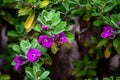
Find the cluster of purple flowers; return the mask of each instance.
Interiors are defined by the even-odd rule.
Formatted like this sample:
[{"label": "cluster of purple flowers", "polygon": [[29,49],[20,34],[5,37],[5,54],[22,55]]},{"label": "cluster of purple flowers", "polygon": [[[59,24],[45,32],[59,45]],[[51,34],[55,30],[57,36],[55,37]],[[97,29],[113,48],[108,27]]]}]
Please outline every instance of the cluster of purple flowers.
[{"label": "cluster of purple flowers", "polygon": [[105,39],[106,38],[113,36],[113,30],[112,26],[106,26],[103,28],[103,32],[101,33],[101,37]]},{"label": "cluster of purple flowers", "polygon": [[[43,35],[39,36],[38,41],[38,43],[42,45],[43,47],[47,48],[51,48],[52,47],[52,43],[53,41],[59,45],[61,45],[67,42],[67,39],[64,32],[61,32],[61,33],[54,35],[53,40],[50,36],[46,35]],[[42,28],[42,30],[48,30],[48,27],[44,25],[40,28]]]},{"label": "cluster of purple flowers", "polygon": [[[47,35],[43,35],[39,36],[38,41],[38,43],[42,45],[43,47],[47,48],[51,48],[52,47],[52,43],[53,41],[59,45],[63,44],[67,42],[67,39],[64,32],[59,33],[61,34],[57,34],[52,37],[54,38],[51,38],[51,37]],[[30,48],[27,53],[26,55],[26,59],[30,62],[33,63],[38,60],[41,56],[41,52],[37,49],[33,48]],[[14,61],[16,63],[15,66],[15,70],[18,71],[20,69],[21,65],[25,64],[23,63],[26,61],[19,56],[15,56]],[[45,31],[48,30],[48,27],[44,25],[40,28],[43,28],[41,29]]]},{"label": "cluster of purple flowers", "polygon": [[[112,37],[114,35],[113,31],[114,33],[114,30],[112,26],[108,25],[109,26],[104,26],[103,28],[103,32],[101,33],[101,37],[105,39],[106,38]],[[118,26],[120,26],[120,21],[118,21]]]},{"label": "cluster of purple flowers", "polygon": [[16,63],[15,66],[15,70],[18,71],[19,70],[21,66],[24,61],[21,57],[17,56],[15,56],[14,61]]},{"label": "cluster of purple flowers", "polygon": [[64,32],[62,32],[62,33],[54,35],[53,39],[47,35],[43,35],[39,36],[38,41],[38,43],[42,45],[43,47],[47,48],[51,48],[52,46],[52,41],[53,41],[59,45],[63,44],[67,42],[67,39]]},{"label": "cluster of purple flowers", "polygon": [[54,35],[54,42],[58,44],[59,45],[63,44],[67,42],[67,39],[64,32],[61,33],[56,35]]},{"label": "cluster of purple flowers", "polygon": [[[33,63],[38,60],[41,55],[41,52],[38,50],[34,48],[30,48],[27,53],[26,58],[32,63]],[[21,66],[21,64],[22,66],[25,61],[24,59],[23,59],[19,56],[15,56],[14,61],[16,63],[15,66],[15,70],[18,71],[19,71],[19,70]]]}]

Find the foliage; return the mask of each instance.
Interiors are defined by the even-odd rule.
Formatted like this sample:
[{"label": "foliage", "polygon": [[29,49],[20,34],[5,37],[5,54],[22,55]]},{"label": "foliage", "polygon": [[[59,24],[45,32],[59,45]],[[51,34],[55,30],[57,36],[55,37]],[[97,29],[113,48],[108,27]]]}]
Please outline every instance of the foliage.
[{"label": "foliage", "polygon": [[[76,23],[72,21],[74,17],[78,17],[82,20],[79,21],[85,21],[90,23],[92,29],[94,28],[101,29],[105,26],[112,26],[113,30],[112,32],[108,30],[103,31],[99,30],[102,33],[97,36],[92,37],[92,39],[94,39],[92,44],[88,42],[83,43],[85,48],[89,49],[87,54],[88,56],[83,57],[83,60],[79,61],[80,60],[76,60],[72,63],[75,67],[72,73],[70,73],[76,77],[76,79],[80,79],[85,77],[89,77],[91,78],[96,76],[97,74],[96,70],[97,66],[99,60],[104,58],[109,59],[112,55],[114,50],[115,55],[120,53],[120,41],[119,43],[120,37],[119,39],[120,33],[120,10],[119,12],[120,6],[120,1],[118,0],[65,0],[1,0],[0,3],[0,24],[2,24],[1,20],[2,22],[7,21],[9,25],[13,26],[11,30],[7,31],[7,36],[9,37],[7,54],[8,53],[9,54],[11,59],[7,61],[11,61],[12,58],[12,61],[11,65],[16,66],[16,62],[14,60],[15,56],[18,56],[22,58],[25,62],[22,63],[20,67],[23,67],[25,70],[26,76],[24,76],[24,80],[50,80],[49,76],[50,72],[43,66],[47,65],[46,66],[52,65],[53,62],[51,57],[47,52],[50,50],[53,54],[57,54],[57,53],[60,49],[62,45],[64,45],[68,48],[71,48],[72,45],[70,45],[71,41],[76,37],[70,30],[68,26],[71,24]],[[28,54],[30,48],[34,48],[40,51],[42,55],[42,56],[33,63],[30,63],[27,59],[26,55]],[[52,41],[52,45],[50,49],[46,48],[48,47],[42,47],[44,46],[40,43],[39,42],[39,37],[44,35],[45,37],[45,35],[49,36]],[[104,39],[101,38],[103,32],[106,35],[110,33],[112,33],[112,35]],[[55,40],[55,35],[59,35],[63,32],[66,35],[59,37],[56,42]],[[47,26],[47,30],[43,30],[41,26]],[[63,38],[68,40],[64,43],[62,40]],[[43,42],[41,43],[46,43],[46,39],[41,41]],[[11,78],[7,75],[8,80]],[[2,79],[4,75],[0,76]],[[88,47],[92,45],[92,47]],[[95,58],[94,60],[94,56],[95,54]],[[6,55],[6,59],[8,59],[7,57]]]},{"label": "foliage", "polygon": [[76,76],[78,80],[81,76],[86,76],[91,77],[92,76],[96,76],[96,71],[95,70],[97,62],[97,60],[90,61],[88,57],[89,56],[85,56],[83,60],[81,61],[75,60],[73,63],[75,67],[75,68],[72,73],[72,74]]}]

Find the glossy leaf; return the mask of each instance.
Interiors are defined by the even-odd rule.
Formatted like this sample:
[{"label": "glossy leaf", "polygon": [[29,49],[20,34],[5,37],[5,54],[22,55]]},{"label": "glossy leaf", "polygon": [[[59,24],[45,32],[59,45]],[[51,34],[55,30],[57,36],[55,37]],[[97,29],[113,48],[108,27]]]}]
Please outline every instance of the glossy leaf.
[{"label": "glossy leaf", "polygon": [[32,8],[28,7],[24,7],[26,8],[22,8],[18,10],[18,16],[22,16],[27,15],[32,12]]},{"label": "glossy leaf", "polygon": [[30,47],[31,47],[29,42],[24,40],[23,40],[20,42],[20,46],[23,52],[26,54]]},{"label": "glossy leaf", "polygon": [[104,54],[106,59],[108,59],[109,58],[111,54],[110,47],[108,46],[105,50]]},{"label": "glossy leaf", "polygon": [[38,80],[43,80],[43,79],[47,78],[50,73],[49,71],[45,71],[39,78],[38,76]]},{"label": "glossy leaf", "polygon": [[74,66],[81,68],[84,66],[84,63],[81,62],[77,60],[74,60],[73,62]]},{"label": "glossy leaf", "polygon": [[36,20],[34,20],[31,26],[29,27],[31,28],[26,29],[26,32],[30,32],[36,23]]},{"label": "glossy leaf", "polygon": [[12,78],[8,75],[0,75],[0,80],[10,80]]},{"label": "glossy leaf", "polygon": [[33,48],[37,48],[39,44],[38,43],[36,38],[34,38],[31,42],[31,47]]},{"label": "glossy leaf", "polygon": [[117,48],[120,46],[120,37],[116,37],[113,41],[113,45],[116,49]]},{"label": "glossy leaf", "polygon": [[33,28],[34,31],[41,32],[41,26],[39,25],[35,25]]},{"label": "glossy leaf", "polygon": [[43,0],[40,4],[40,8],[42,8],[48,5],[49,4],[49,0]]},{"label": "glossy leaf", "polygon": [[33,68],[33,72],[35,76],[37,72],[40,71],[41,71],[40,68],[40,64],[36,63],[34,63]]},{"label": "glossy leaf", "polygon": [[80,71],[78,75],[83,76],[85,76],[87,74],[87,70],[84,69]]},{"label": "glossy leaf", "polygon": [[7,35],[11,37],[19,37],[20,35],[15,31],[11,30],[9,31],[8,31]]},{"label": "glossy leaf", "polygon": [[26,30],[27,30],[31,29],[33,21],[34,21],[35,13],[33,11],[27,18],[24,24]]},{"label": "glossy leaf", "polygon": [[100,47],[107,43],[108,39],[103,39],[98,43],[97,47]]},{"label": "glossy leaf", "polygon": [[70,42],[66,42],[65,45],[67,48],[71,48],[71,46]]},{"label": "glossy leaf", "polygon": [[69,42],[70,42],[74,39],[74,35],[69,31],[65,32],[65,34]]},{"label": "glossy leaf", "polygon": [[15,45],[12,46],[12,48],[15,52],[20,53],[21,53],[21,51],[20,46],[15,44]]},{"label": "glossy leaf", "polygon": [[55,27],[54,32],[56,34],[58,34],[64,31],[66,26],[66,22],[62,22],[64,21],[61,22]]},{"label": "glossy leaf", "polygon": [[89,69],[88,72],[90,75],[96,76],[96,74],[97,74],[95,70]]},{"label": "glossy leaf", "polygon": [[[53,61],[51,57],[49,57],[51,56],[46,53],[42,54],[45,56],[44,60],[42,60],[45,64],[52,65]],[[41,57],[41,59],[42,59],[42,58]]]},{"label": "glossy leaf", "polygon": [[72,75],[77,75],[79,73],[80,69],[79,67],[76,67],[74,70],[73,68]]},{"label": "glossy leaf", "polygon": [[20,25],[16,24],[18,25],[15,26],[17,33],[22,34],[24,33],[24,23],[22,21]]},{"label": "glossy leaf", "polygon": [[88,21],[90,20],[91,16],[87,14],[83,16],[83,20]]},{"label": "glossy leaf", "polygon": [[111,22],[113,25],[113,27],[119,29],[119,26],[114,22],[116,21],[111,20]]},{"label": "glossy leaf", "polygon": [[4,13],[6,14],[2,17],[11,24],[13,24],[13,20],[14,20],[11,14],[9,13]]},{"label": "glossy leaf", "polygon": [[47,49],[38,44],[37,43],[36,49],[41,50],[39,51],[43,54],[46,53]]},{"label": "glossy leaf", "polygon": [[94,26],[100,26],[102,23],[102,21],[100,20],[95,20],[93,23]]},{"label": "glossy leaf", "polygon": [[57,45],[53,42],[51,49],[52,53],[55,54],[56,54],[58,50]]},{"label": "glossy leaf", "polygon": [[25,70],[26,75],[30,80],[34,80],[35,79],[33,73],[32,68],[28,67],[26,67]]},{"label": "glossy leaf", "polygon": [[110,4],[109,4],[105,7],[103,11],[106,13],[107,12],[111,11],[114,7],[116,4],[112,3]]}]

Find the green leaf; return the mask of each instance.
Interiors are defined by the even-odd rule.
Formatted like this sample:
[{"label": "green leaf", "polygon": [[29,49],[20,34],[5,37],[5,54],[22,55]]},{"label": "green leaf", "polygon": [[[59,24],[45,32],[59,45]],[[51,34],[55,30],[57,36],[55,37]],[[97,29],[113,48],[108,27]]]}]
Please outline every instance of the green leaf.
[{"label": "green leaf", "polygon": [[67,12],[69,10],[70,6],[70,1],[69,0],[65,0],[62,4],[66,10]]},{"label": "green leaf", "polygon": [[32,8],[28,7],[24,7],[24,8],[19,9],[18,14],[18,16],[23,16],[27,15],[32,12]]},{"label": "green leaf", "polygon": [[14,60],[13,62],[12,60],[11,65],[14,66],[15,64]]},{"label": "green leaf", "polygon": [[95,20],[93,23],[94,26],[101,26],[102,22],[101,20]]},{"label": "green leaf", "polygon": [[120,47],[116,48],[115,49],[118,54],[120,54]]},{"label": "green leaf", "polygon": [[32,28],[34,23],[35,13],[36,12],[32,12],[27,18],[25,22],[24,21],[24,26],[27,32],[29,32]]},{"label": "green leaf", "polygon": [[40,71],[41,71],[40,68],[40,64],[36,63],[34,63],[33,68],[33,72],[35,76],[37,72]]},{"label": "green leaf", "polygon": [[78,75],[83,76],[85,76],[87,74],[87,70],[84,69],[80,71]]},{"label": "green leaf", "polygon": [[107,43],[107,41],[110,39],[103,39],[98,43],[97,47],[100,47]]},{"label": "green leaf", "polygon": [[33,48],[37,48],[39,44],[38,43],[36,38],[34,38],[31,42],[31,47]]},{"label": "green leaf", "polygon": [[64,31],[66,26],[66,22],[61,21],[55,28],[54,31],[55,34],[58,34]]},{"label": "green leaf", "polygon": [[83,16],[83,20],[88,21],[90,20],[91,16],[87,14]]},{"label": "green leaf", "polygon": [[111,20],[108,16],[103,16],[103,20],[106,24],[111,25],[112,25]]},{"label": "green leaf", "polygon": [[15,44],[15,45],[12,46],[12,48],[15,52],[20,53],[21,53],[21,51],[20,46]]},{"label": "green leaf", "polygon": [[115,37],[117,38],[113,39],[113,45],[116,49],[117,48],[120,46],[120,37]]},{"label": "green leaf", "polygon": [[15,26],[17,33],[21,33],[21,35],[24,31],[24,23],[22,21],[20,25],[17,25]]},{"label": "green leaf", "polygon": [[120,27],[114,22],[116,21],[111,20],[111,22],[113,25],[113,27],[119,29]]},{"label": "green leaf", "polygon": [[0,80],[10,80],[12,78],[8,75],[0,75]]},{"label": "green leaf", "polygon": [[60,12],[56,12],[58,13],[52,14],[53,17],[51,21],[52,25],[51,23],[51,27],[55,26],[59,24],[61,20],[60,17]]},{"label": "green leaf", "polygon": [[120,77],[118,76],[117,75],[116,80],[120,80]]},{"label": "green leaf", "polygon": [[43,80],[43,79],[47,78],[50,73],[49,71],[45,71],[39,78],[38,76],[38,80]]},{"label": "green leaf", "polygon": [[77,67],[73,69],[72,74],[73,75],[77,75],[79,73],[80,69],[81,68]]},{"label": "green leaf", "polygon": [[114,8],[116,4],[112,3],[108,4],[104,9],[103,12],[105,13],[110,11]]},{"label": "green leaf", "polygon": [[53,41],[52,45],[51,50],[53,54],[56,54],[59,49],[58,50],[57,46]]},{"label": "green leaf", "polygon": [[13,18],[11,14],[9,13],[4,13],[6,14],[2,17],[11,24],[13,24]]},{"label": "green leaf", "polygon": [[87,65],[88,61],[89,61],[89,57],[87,56],[85,56],[83,60],[83,63]]},{"label": "green leaf", "polygon": [[29,42],[24,40],[23,40],[20,42],[20,46],[23,52],[26,53],[27,53],[28,49],[31,47]]},{"label": "green leaf", "polygon": [[11,37],[19,37],[20,35],[15,31],[11,30],[9,31],[8,31],[7,35]]},{"label": "green leaf", "polygon": [[3,0],[4,3],[10,3],[18,0]]},{"label": "green leaf", "polygon": [[76,67],[82,68],[84,65],[83,63],[77,60],[74,60],[73,63]]},{"label": "green leaf", "polygon": [[65,45],[67,48],[71,48],[71,46],[70,42],[67,41],[65,44]]},{"label": "green leaf", "polygon": [[48,5],[49,4],[49,0],[43,0],[40,4],[40,8],[42,8]]},{"label": "green leaf", "polygon": [[26,75],[30,80],[34,80],[35,79],[33,73],[32,68],[28,67],[26,67],[25,70]]},{"label": "green leaf", "polygon": [[87,0],[79,0],[78,4],[79,2],[79,6],[84,7],[88,4],[89,4],[89,1]]},{"label": "green leaf", "polygon": [[47,11],[43,10],[41,16],[38,16],[37,20],[41,22],[39,23],[43,23],[41,24],[44,25],[46,24],[45,18],[44,20],[44,16],[47,16]]},{"label": "green leaf", "polygon": [[96,76],[96,71],[91,69],[89,69],[88,72],[90,75]]},{"label": "green leaf", "polygon": [[[110,80],[108,77],[104,77],[103,80]],[[112,80],[112,79],[111,78],[111,80]]]},{"label": "green leaf", "polygon": [[96,68],[96,66],[98,62],[97,60],[92,60],[94,61],[90,61],[92,62],[87,66],[92,69],[95,68]]},{"label": "green leaf", "polygon": [[91,16],[99,16],[101,14],[99,13],[92,13]]},{"label": "green leaf", "polygon": [[41,53],[44,54],[46,53],[47,49],[38,44],[36,47],[36,49],[40,50]]},{"label": "green leaf", "polygon": [[41,32],[41,29],[39,24],[37,24],[37,25],[33,27],[33,30],[39,32]]},{"label": "green leaf", "polygon": [[51,57],[46,53],[42,54],[46,57],[43,59],[41,58],[44,63],[50,65],[52,65],[53,61]]},{"label": "green leaf", "polygon": [[65,32],[66,38],[67,36],[68,41],[72,41],[74,38],[73,32],[72,34],[70,31],[66,31],[68,32]]}]

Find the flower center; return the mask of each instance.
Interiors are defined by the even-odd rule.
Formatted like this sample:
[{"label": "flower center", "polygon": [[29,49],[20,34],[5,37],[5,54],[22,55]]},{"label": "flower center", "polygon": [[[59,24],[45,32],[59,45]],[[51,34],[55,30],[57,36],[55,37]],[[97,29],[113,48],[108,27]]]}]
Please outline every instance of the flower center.
[{"label": "flower center", "polygon": [[107,33],[110,33],[112,31],[108,30],[107,29]]},{"label": "flower center", "polygon": [[44,39],[44,42],[48,42],[48,40],[46,39]]},{"label": "flower center", "polygon": [[62,45],[62,38],[58,37],[60,38],[57,38],[56,42],[58,45]]},{"label": "flower center", "polygon": [[32,55],[32,58],[34,58],[36,54],[34,52]]}]

